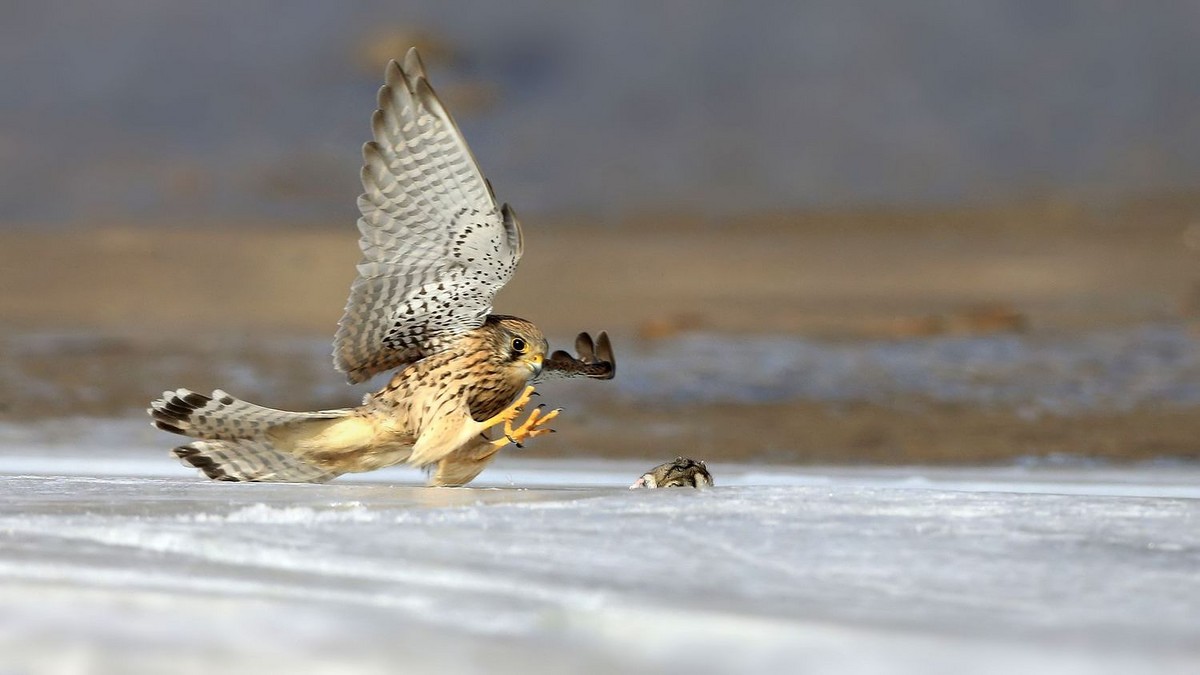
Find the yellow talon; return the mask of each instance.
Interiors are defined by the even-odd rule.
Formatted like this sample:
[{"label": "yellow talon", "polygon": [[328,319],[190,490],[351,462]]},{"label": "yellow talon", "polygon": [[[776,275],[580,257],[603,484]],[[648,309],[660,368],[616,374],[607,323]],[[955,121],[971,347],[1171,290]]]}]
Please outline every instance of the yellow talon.
[{"label": "yellow talon", "polygon": [[522,447],[522,441],[555,431],[543,426],[553,419],[557,417],[561,409],[555,409],[543,415],[540,407],[533,410],[525,421],[518,427],[514,429],[510,421],[505,421],[505,442],[511,442],[518,447]]},{"label": "yellow talon", "polygon": [[523,423],[516,427],[512,425],[513,420],[520,416],[524,409],[535,393],[533,386],[527,386],[523,392],[507,409],[484,423],[488,429],[503,422],[504,428],[504,436],[491,442],[496,447],[503,447],[510,442],[522,448],[522,442],[535,437],[553,432],[553,430],[543,426],[558,416],[560,409],[555,409],[547,413],[543,414],[540,406],[532,411]]}]

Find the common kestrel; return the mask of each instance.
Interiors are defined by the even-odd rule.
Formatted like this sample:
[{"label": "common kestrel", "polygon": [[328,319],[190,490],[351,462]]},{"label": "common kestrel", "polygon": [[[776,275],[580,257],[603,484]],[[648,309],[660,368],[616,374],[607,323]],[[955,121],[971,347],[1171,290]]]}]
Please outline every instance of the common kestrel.
[{"label": "common kestrel", "polygon": [[547,377],[613,378],[616,364],[606,333],[595,342],[584,332],[576,340],[577,359],[563,350],[547,355],[548,342],[535,324],[517,317],[491,314],[494,295],[511,277],[522,255],[522,229],[507,203],[500,206],[455,123],[431,87],[416,49],[409,51],[402,66],[390,61],[372,120],[374,140],[364,145],[363,192],[359,199],[362,260],[334,340],[334,364],[354,384],[387,370],[400,369],[382,390],[366,396],[359,407],[315,412],[287,412],[245,402],[217,389],[210,397],[184,389],[166,392],[147,409],[158,428],[200,439],[174,449],[174,454],[212,479],[239,481],[322,482],[347,472],[362,472],[404,463],[429,468],[431,485],[462,485],[474,479],[504,446],[548,433],[547,425],[560,411],[534,408],[522,424],[514,425],[535,392],[530,382]]}]

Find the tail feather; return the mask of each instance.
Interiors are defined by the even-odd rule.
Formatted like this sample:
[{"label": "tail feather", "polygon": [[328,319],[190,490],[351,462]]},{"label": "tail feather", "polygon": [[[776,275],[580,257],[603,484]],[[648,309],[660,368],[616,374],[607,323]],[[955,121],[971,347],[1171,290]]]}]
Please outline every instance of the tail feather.
[{"label": "tail feather", "polygon": [[155,426],[166,431],[203,439],[234,440],[259,437],[272,428],[296,422],[344,417],[350,410],[334,410],[314,412],[293,412],[267,408],[238,399],[221,390],[216,390],[209,396],[182,389],[164,392],[163,397],[152,402],[148,412],[153,419]]},{"label": "tail feather", "polygon": [[321,420],[337,420],[347,416],[351,410],[334,410],[314,412],[291,412],[263,407],[236,398],[218,389],[209,396],[179,388],[152,402],[148,411],[155,426],[166,431],[201,439],[174,449],[173,453],[186,464],[199,469],[211,479],[233,481],[326,482],[342,473],[317,466],[294,453],[288,443],[278,444],[280,438],[304,437],[326,426]]},{"label": "tail feather", "polygon": [[284,482],[327,482],[340,474],[322,469],[288,453],[275,449],[267,441],[240,440],[236,441],[197,441],[176,448],[172,451],[184,464],[200,469],[209,479],[227,481]]}]

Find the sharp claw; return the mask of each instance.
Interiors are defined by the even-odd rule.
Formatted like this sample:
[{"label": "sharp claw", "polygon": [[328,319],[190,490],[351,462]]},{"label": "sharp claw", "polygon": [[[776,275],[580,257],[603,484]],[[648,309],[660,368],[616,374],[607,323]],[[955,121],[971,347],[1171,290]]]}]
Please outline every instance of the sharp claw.
[{"label": "sharp claw", "polygon": [[536,391],[532,391],[534,392],[531,392],[531,396],[541,396],[540,392]]},{"label": "sharp claw", "polygon": [[[541,403],[529,412],[524,422],[514,425],[513,421],[522,414],[524,409],[523,405],[515,405],[505,414],[503,424],[503,438],[492,442],[495,447],[501,448],[508,444],[513,445],[517,448],[525,448],[523,441],[548,433],[556,432],[544,426],[561,412],[562,408],[556,408],[549,412],[545,411],[547,404]],[[530,386],[525,395],[526,401],[530,395],[537,395]]]}]

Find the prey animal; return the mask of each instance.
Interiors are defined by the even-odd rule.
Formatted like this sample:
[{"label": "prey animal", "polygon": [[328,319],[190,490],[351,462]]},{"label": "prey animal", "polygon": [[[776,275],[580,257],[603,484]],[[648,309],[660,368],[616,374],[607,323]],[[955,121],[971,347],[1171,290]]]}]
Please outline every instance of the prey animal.
[{"label": "prey animal", "polygon": [[698,488],[711,487],[714,483],[711,475],[704,461],[698,461],[680,456],[674,460],[660,465],[642,475],[628,489],[679,487],[693,487]]},{"label": "prey animal", "polygon": [[354,384],[386,371],[398,370],[381,390],[366,396],[359,407],[311,412],[291,412],[254,405],[217,389],[210,396],[183,389],[166,392],[147,409],[157,428],[198,439],[174,449],[174,454],[212,479],[234,481],[324,482],[348,472],[363,472],[403,463],[427,468],[430,486],[466,485],[488,465],[500,449],[554,431],[547,426],[560,412],[537,407],[518,423],[534,393],[532,382],[551,377],[613,378],[616,360],[605,332],[595,341],[585,332],[576,339],[577,357],[563,351],[551,352],[541,329],[525,319],[491,313],[494,295],[513,275],[524,249],[521,227],[509,205],[498,203],[460,131],[430,85],[418,52],[410,49],[403,64],[389,62],[372,122],[374,140],[364,145],[358,225],[363,256],[334,340],[334,365]]}]

